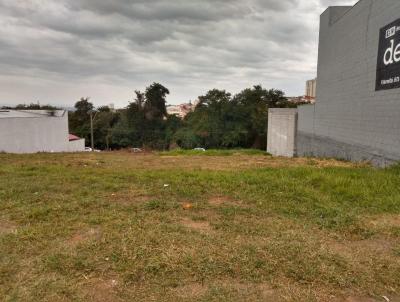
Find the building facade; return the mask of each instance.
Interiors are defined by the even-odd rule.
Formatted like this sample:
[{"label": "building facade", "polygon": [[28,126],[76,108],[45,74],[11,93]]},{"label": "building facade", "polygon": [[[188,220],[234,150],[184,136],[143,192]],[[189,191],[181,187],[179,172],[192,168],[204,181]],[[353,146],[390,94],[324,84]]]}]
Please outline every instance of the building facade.
[{"label": "building facade", "polygon": [[49,112],[44,110],[0,110],[0,152],[15,153],[59,152],[80,152],[85,150],[85,139],[74,138],[70,140],[68,129],[68,112],[63,110],[58,110],[53,112]]},{"label": "building facade", "polygon": [[169,105],[166,107],[167,111],[167,113],[171,115],[175,115],[181,118],[183,118],[190,112],[194,110],[195,106],[194,104],[190,103],[184,103],[186,104],[174,105]]},{"label": "building facade", "polygon": [[362,0],[352,7],[342,6],[328,8],[321,16],[320,27],[318,67],[318,89],[316,93],[317,101],[315,105],[301,106],[298,110],[298,124],[297,151],[300,156],[304,155],[341,158],[356,161],[367,160],[383,167],[400,160],[400,0]]},{"label": "building facade", "polygon": [[305,96],[306,99],[315,101],[316,95],[317,83],[317,79],[314,79],[306,81],[306,85]]}]

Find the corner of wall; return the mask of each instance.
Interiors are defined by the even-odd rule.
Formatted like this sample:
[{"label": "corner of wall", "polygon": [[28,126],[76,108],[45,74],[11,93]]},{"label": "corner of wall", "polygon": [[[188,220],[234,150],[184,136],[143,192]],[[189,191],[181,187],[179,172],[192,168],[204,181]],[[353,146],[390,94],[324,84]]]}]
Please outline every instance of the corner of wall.
[{"label": "corner of wall", "polygon": [[329,27],[335,23],[346,14],[349,10],[353,8],[353,6],[330,6],[322,13],[320,19],[321,29],[327,27]]}]

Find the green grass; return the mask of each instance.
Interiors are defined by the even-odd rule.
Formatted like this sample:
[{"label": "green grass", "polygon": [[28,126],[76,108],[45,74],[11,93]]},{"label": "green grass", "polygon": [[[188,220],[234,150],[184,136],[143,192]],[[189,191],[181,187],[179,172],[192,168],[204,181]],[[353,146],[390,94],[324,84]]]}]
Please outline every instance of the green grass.
[{"label": "green grass", "polygon": [[169,157],[154,154],[134,155],[126,153],[76,154],[0,155],[0,297],[5,301],[332,301],[334,295],[339,302],[349,297],[363,301],[370,297],[380,302],[383,295],[395,300],[400,295],[400,166],[380,170],[364,165],[360,166],[329,160],[272,158],[263,154],[244,154],[235,150],[225,156],[215,154],[204,158],[168,153]]},{"label": "green grass", "polygon": [[161,152],[159,154],[162,156],[182,156],[180,155],[189,156],[221,156],[244,155],[260,155],[269,156],[269,154],[265,151],[257,149],[228,149],[224,150],[218,149],[209,149],[205,151],[193,150],[175,149],[177,150]]}]

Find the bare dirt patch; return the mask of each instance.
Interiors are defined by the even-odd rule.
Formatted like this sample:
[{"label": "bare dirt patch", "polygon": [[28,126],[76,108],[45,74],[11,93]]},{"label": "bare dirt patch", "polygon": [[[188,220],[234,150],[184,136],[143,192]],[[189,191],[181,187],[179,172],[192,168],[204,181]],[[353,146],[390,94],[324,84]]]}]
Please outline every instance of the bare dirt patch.
[{"label": "bare dirt patch", "polygon": [[349,241],[338,242],[336,241],[327,241],[326,248],[330,251],[336,253],[342,256],[347,258],[351,258],[357,260],[359,255],[364,254],[373,254],[390,255],[394,247],[394,243],[388,240],[382,239],[367,239],[369,240]]},{"label": "bare dirt patch", "polygon": [[114,202],[126,206],[138,203],[141,203],[149,201],[152,198],[145,193],[145,192],[138,190],[130,190],[128,191],[111,193],[109,198],[111,202]]},{"label": "bare dirt patch", "polygon": [[76,160],[72,162],[68,162],[67,166],[70,167],[78,167],[82,168],[89,167],[100,167],[105,165],[105,162],[94,157],[86,157],[83,159],[76,159]]},{"label": "bare dirt patch", "polygon": [[279,301],[280,298],[276,290],[272,288],[269,284],[263,283],[256,286],[256,288],[260,293],[263,298],[271,301]]},{"label": "bare dirt patch", "polygon": [[232,204],[236,203],[230,198],[225,196],[212,196],[208,201],[209,204],[215,206],[219,206],[227,204]]},{"label": "bare dirt patch", "polygon": [[93,240],[100,240],[102,235],[102,232],[100,228],[91,228],[75,233],[68,241],[68,245],[73,247],[85,242]]},{"label": "bare dirt patch", "polygon": [[85,286],[86,290],[85,298],[89,301],[98,302],[107,302],[122,301],[117,296],[117,291],[118,281],[114,279],[107,280],[99,279],[94,279],[89,281],[87,285]]},{"label": "bare dirt patch", "polygon": [[0,218],[0,235],[3,234],[11,234],[17,232],[17,228],[16,224],[15,224],[11,222],[6,220],[1,220]]},{"label": "bare dirt patch", "polygon": [[204,295],[207,291],[207,287],[199,283],[193,283],[181,286],[180,286],[172,290],[173,295],[182,298],[198,298]]},{"label": "bare dirt patch", "polygon": [[373,227],[377,228],[396,227],[400,227],[400,215],[381,215],[379,216],[370,218],[368,222],[367,223]]},{"label": "bare dirt patch", "polygon": [[282,296],[279,294],[278,290],[273,288],[270,284],[266,283],[253,284],[245,283],[240,282],[235,280],[226,280],[219,282],[215,285],[229,290],[236,293],[239,297],[247,298],[254,297],[252,298],[263,299],[260,301],[273,301],[275,302],[284,301]]},{"label": "bare dirt patch", "polygon": [[[338,302],[340,301],[347,302],[377,302],[380,300],[376,300],[376,299],[364,296],[364,297],[351,296],[351,297],[344,298],[344,300],[334,300]],[[384,301],[383,299],[380,301]]]},{"label": "bare dirt patch", "polygon": [[[255,168],[274,168],[304,166],[325,167],[356,167],[365,166],[365,164],[357,164],[329,159],[290,158],[286,158],[255,155],[209,156],[163,156],[144,154],[137,154],[130,156],[126,154],[114,152],[100,154],[94,156],[101,157],[107,162],[113,162],[113,169],[133,170],[142,169],[151,169],[155,168],[159,170],[184,169],[195,170],[201,169],[206,170],[224,171],[229,170],[239,170]],[[92,158],[96,161],[96,157]]]},{"label": "bare dirt patch", "polygon": [[183,226],[184,226],[191,229],[196,230],[202,233],[212,233],[213,231],[213,230],[209,222],[205,221],[195,221],[189,218],[183,218],[181,222]]}]

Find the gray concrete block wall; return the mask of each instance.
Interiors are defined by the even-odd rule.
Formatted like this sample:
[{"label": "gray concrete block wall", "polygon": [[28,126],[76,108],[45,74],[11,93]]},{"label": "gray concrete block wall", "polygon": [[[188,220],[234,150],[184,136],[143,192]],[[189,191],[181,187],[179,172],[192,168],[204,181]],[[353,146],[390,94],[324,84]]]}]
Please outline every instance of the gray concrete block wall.
[{"label": "gray concrete block wall", "polygon": [[351,8],[330,8],[322,14],[321,21],[318,66],[318,77],[317,100],[315,105],[314,120],[304,113],[304,118],[313,120],[313,131],[309,127],[311,122],[302,120],[302,109],[299,110],[299,135],[298,141],[299,156],[309,153],[309,146],[302,146],[313,138],[312,153],[317,156],[332,156],[355,160],[368,159],[379,165],[390,163],[400,159],[400,89],[381,91],[375,91],[376,71],[380,29],[390,23],[400,18],[400,0],[362,0]]},{"label": "gray concrete block wall", "polygon": [[314,123],[315,105],[304,105],[298,107],[298,114],[297,141],[297,145],[296,149],[297,151],[297,155],[306,156],[314,156],[314,144],[313,140],[314,130]]},{"label": "gray concrete block wall", "polygon": [[297,108],[298,116],[298,131],[303,132],[309,133],[313,133],[314,131],[314,119],[315,105],[311,104],[310,105],[306,105],[300,106]]}]

